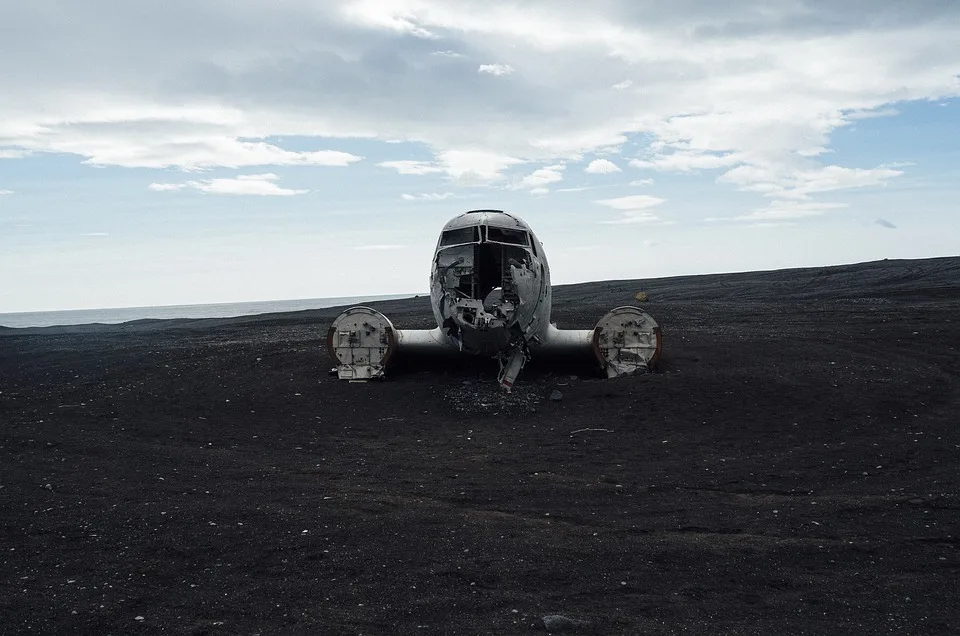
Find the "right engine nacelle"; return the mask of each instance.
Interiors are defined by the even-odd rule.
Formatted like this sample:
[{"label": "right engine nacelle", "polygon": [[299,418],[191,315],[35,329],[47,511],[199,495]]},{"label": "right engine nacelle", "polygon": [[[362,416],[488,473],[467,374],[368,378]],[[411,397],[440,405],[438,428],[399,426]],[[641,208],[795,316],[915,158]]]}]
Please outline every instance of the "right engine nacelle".
[{"label": "right engine nacelle", "polygon": [[610,311],[600,320],[594,330],[592,343],[594,352],[607,374],[608,378],[630,375],[648,370],[656,364],[661,350],[661,330],[656,321],[644,311],[634,306],[621,306]]}]

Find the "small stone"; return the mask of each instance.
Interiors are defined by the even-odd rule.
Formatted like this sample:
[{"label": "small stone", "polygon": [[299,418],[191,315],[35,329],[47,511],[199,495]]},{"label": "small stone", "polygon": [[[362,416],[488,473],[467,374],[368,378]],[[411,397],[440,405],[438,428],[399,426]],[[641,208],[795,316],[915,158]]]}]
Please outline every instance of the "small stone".
[{"label": "small stone", "polygon": [[556,614],[554,615],[546,615],[541,618],[547,631],[554,632],[569,631],[585,625],[585,622],[572,619],[563,615]]},{"label": "small stone", "polygon": [[558,402],[563,399],[563,395],[561,391],[555,389],[550,395],[549,398],[551,401]]}]

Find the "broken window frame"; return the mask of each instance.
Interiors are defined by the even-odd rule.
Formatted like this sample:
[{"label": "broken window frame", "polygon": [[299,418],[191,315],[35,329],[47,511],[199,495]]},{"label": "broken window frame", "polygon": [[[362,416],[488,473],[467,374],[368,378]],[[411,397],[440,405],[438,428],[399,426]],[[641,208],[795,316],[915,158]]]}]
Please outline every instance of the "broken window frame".
[{"label": "broken window frame", "polygon": [[481,235],[479,226],[470,226],[447,230],[441,233],[439,247],[444,248],[468,244],[481,242]]},{"label": "broken window frame", "polygon": [[[529,232],[521,229],[504,228],[493,226],[485,226],[484,230],[484,242],[525,247],[530,247],[531,243]],[[501,240],[501,238],[506,239],[512,237],[519,239],[519,241]],[[491,231],[493,231],[493,237],[491,237]]]}]

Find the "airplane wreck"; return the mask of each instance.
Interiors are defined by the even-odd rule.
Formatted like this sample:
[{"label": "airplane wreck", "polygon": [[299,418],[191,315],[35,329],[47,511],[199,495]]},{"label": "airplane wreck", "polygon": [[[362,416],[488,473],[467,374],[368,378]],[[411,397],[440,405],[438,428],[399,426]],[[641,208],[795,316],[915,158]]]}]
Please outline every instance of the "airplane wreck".
[{"label": "airplane wreck", "polygon": [[351,307],[338,316],[329,329],[327,343],[340,380],[365,380],[383,378],[391,360],[399,351],[406,355],[461,354],[494,357],[500,362],[499,383],[509,392],[526,362],[535,355],[582,356],[593,359],[609,378],[644,372],[656,364],[661,348],[661,332],[656,320],[637,306],[621,306],[608,311],[591,330],[564,330],[550,322],[552,298],[549,267],[541,244],[531,229],[520,217],[497,210],[474,210],[453,218],[443,227],[433,256],[430,280],[430,302],[438,326],[432,329],[397,329],[383,313],[365,306]]}]

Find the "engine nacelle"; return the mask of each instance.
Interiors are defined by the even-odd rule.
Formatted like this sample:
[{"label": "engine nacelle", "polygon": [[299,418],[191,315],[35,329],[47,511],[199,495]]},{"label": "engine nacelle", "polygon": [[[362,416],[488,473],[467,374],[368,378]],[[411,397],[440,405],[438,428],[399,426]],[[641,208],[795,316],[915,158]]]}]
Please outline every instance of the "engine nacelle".
[{"label": "engine nacelle", "polygon": [[397,340],[395,330],[389,319],[378,311],[367,307],[360,306],[347,309],[337,317],[329,329],[327,341],[328,350],[337,366],[337,374],[340,379],[355,380],[368,380],[382,377],[389,360],[397,348]]},{"label": "engine nacelle", "polygon": [[624,376],[647,371],[655,365],[659,357],[661,349],[661,330],[657,323],[649,314],[635,306],[622,306],[612,310],[602,317],[593,331],[592,342],[594,353],[609,378]]}]

